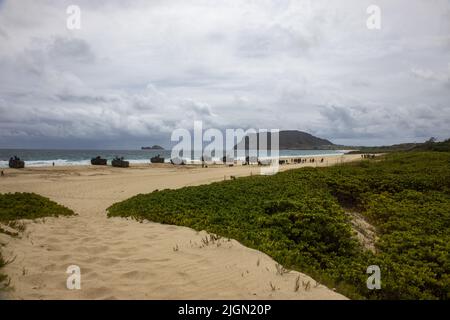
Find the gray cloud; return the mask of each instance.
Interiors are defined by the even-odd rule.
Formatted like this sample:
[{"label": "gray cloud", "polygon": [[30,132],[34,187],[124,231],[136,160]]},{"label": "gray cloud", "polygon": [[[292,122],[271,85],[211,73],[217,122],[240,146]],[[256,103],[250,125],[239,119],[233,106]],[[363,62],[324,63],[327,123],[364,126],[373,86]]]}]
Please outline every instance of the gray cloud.
[{"label": "gray cloud", "polygon": [[54,38],[48,47],[48,54],[49,58],[59,60],[65,63],[75,62],[90,63],[94,62],[95,58],[94,54],[91,49],[88,43],[82,39],[74,38],[66,38],[58,36]]},{"label": "gray cloud", "polygon": [[416,68],[412,68],[411,71],[412,75],[420,79],[427,81],[431,81],[445,86],[449,86],[450,84],[450,64],[449,62],[447,69],[439,70],[440,71],[435,71],[428,69]]},{"label": "gray cloud", "polygon": [[445,0],[377,1],[382,10],[382,30],[370,31],[365,26],[369,1],[347,0],[336,3],[313,1],[307,6],[308,1],[185,1],[134,1],[126,5],[118,1],[99,2],[78,1],[82,14],[82,30],[66,30],[66,7],[72,2],[36,1],[3,1],[0,6],[0,140],[0,146],[123,146],[135,147],[147,140],[167,141],[172,130],[179,127],[190,129],[194,120],[204,120],[204,127],[231,128],[240,127],[294,129],[306,130],[338,143],[353,144],[384,144],[426,139],[430,136],[449,137],[450,101],[449,18],[450,4]]}]

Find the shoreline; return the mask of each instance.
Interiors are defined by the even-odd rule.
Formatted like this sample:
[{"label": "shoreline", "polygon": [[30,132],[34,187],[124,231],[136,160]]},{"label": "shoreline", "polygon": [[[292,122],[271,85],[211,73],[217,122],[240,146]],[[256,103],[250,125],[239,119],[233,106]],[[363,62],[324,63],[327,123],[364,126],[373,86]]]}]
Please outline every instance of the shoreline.
[{"label": "shoreline", "polygon": [[[206,169],[199,166],[177,166],[162,164],[121,168],[98,166],[45,167],[18,169],[7,169],[4,176],[0,178],[0,192],[34,192],[72,209],[78,215],[71,217],[48,218],[37,221],[25,221],[26,229],[21,238],[12,238],[0,233],[0,243],[6,244],[2,249],[6,258],[17,258],[2,270],[9,276],[14,290],[6,292],[7,299],[345,299],[347,298],[322,285],[313,286],[309,291],[293,292],[296,276],[315,285],[315,280],[305,274],[293,271],[282,277],[276,274],[276,262],[267,255],[244,246],[232,239],[219,246],[201,247],[201,240],[207,234],[188,228],[145,221],[141,223],[127,218],[107,218],[106,210],[110,205],[140,193],[147,193],[160,189],[171,189],[210,183],[230,179],[232,175],[238,177],[257,174],[258,166],[210,166]],[[71,264],[79,265],[82,273],[82,290],[68,290],[65,285],[67,277],[66,269]],[[333,165],[339,162],[328,159],[328,163],[312,163],[280,165],[280,171],[304,167]],[[343,156],[344,162],[361,160],[360,155]],[[272,292],[269,282],[281,289]]]},{"label": "shoreline", "polygon": [[[26,171],[26,169],[57,169],[55,168],[64,169],[78,169],[91,167],[94,168],[116,168],[109,163],[106,165],[92,165],[90,162],[85,164],[78,163],[70,164],[55,164],[54,166],[50,164],[46,165],[27,165],[27,161],[25,161],[25,168],[17,169],[0,166],[0,170],[4,171],[8,169],[15,170]],[[159,168],[163,166],[166,167],[201,167],[201,160],[192,160],[184,165],[174,165],[169,162],[159,163],[152,163],[148,160],[141,162],[137,162],[140,160],[125,160],[130,161],[129,168]],[[279,160],[292,159],[300,159],[305,158],[309,159],[314,158],[316,161],[322,158],[326,159],[330,158],[354,156],[356,155],[361,156],[361,154],[329,154],[307,155],[293,155],[279,156]],[[228,167],[228,165],[223,163],[220,161],[204,161],[210,167]],[[234,167],[238,167],[242,166],[243,160],[234,160]],[[257,164],[249,164],[252,166],[257,167]],[[261,158],[262,161],[270,158]]]},{"label": "shoreline", "polygon": [[[61,158],[63,154],[57,154],[54,159],[42,159],[38,158],[38,155],[34,155],[34,160],[25,160],[31,156],[19,157],[25,161],[25,167],[52,167],[52,163],[59,167],[72,166],[91,166],[91,158],[86,157],[86,158],[81,159]],[[290,158],[296,157],[294,158],[333,156],[341,156],[347,154],[350,150],[280,150],[279,159]],[[150,158],[157,154],[148,154],[146,158],[136,157],[138,158],[132,158],[137,154],[130,155],[126,155],[127,152],[131,152],[135,153],[141,151],[127,151],[126,149],[124,156],[125,156],[124,160],[128,161],[134,165],[151,165]],[[184,161],[189,164],[201,164],[201,160],[183,157]],[[212,160],[207,161],[208,164],[222,164],[222,161],[220,157],[212,157]],[[0,169],[4,169],[8,168],[8,160],[4,158],[5,159],[0,159]],[[165,164],[170,164],[170,155],[165,154],[161,155],[165,158]],[[110,154],[102,157],[107,159],[109,165],[111,165],[112,158]],[[236,157],[235,162],[243,162],[246,157]],[[300,154],[307,151],[316,152],[325,152],[323,153]],[[260,159],[269,159],[272,157],[265,157],[261,156]],[[31,150],[34,152],[40,152],[37,148],[36,150]],[[102,154],[100,149],[98,154]],[[289,154],[292,152],[297,152],[293,154]],[[68,150],[60,150],[63,152]],[[331,153],[324,153],[326,152],[333,152]],[[0,149],[0,155],[2,150]]]}]

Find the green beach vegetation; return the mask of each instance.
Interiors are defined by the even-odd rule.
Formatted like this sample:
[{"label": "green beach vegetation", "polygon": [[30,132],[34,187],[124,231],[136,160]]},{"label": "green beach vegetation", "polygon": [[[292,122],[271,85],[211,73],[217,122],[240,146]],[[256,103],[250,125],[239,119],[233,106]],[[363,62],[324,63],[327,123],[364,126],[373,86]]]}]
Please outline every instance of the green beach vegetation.
[{"label": "green beach vegetation", "polygon": [[439,142],[433,137],[428,140],[422,143],[408,143],[398,144],[387,146],[378,146],[368,147],[364,146],[356,147],[350,147],[340,146],[341,149],[347,149],[351,150],[355,148],[358,150],[349,152],[350,154],[365,153],[387,153],[394,152],[411,151],[415,152],[420,151],[427,151],[450,152],[450,138]]},{"label": "green beach vegetation", "polygon": [[51,200],[42,196],[32,193],[9,193],[5,194],[0,194],[0,223],[9,223],[16,220],[25,219],[34,219],[46,217],[52,217],[72,215],[75,213],[66,207],[62,206]]},{"label": "green beach vegetation", "polygon": [[[5,194],[0,194],[0,232],[5,233],[11,236],[18,236],[20,232],[24,230],[24,225],[17,221],[19,220],[24,219],[35,219],[40,218],[73,215],[73,211],[65,207],[54,202],[49,199],[33,193],[9,193]],[[6,275],[0,273],[0,288],[4,286],[8,278]],[[5,260],[0,251],[0,269],[9,262]]]},{"label": "green beach vegetation", "polygon": [[[141,194],[111,206],[108,210],[109,217],[122,216],[190,227],[196,230],[203,230],[240,241],[244,245],[265,252],[285,267],[307,273],[320,282],[351,298],[366,299],[450,299],[450,152],[402,152],[389,154],[378,158],[326,168],[305,168],[285,171],[272,176],[253,176],[198,186]],[[375,251],[367,250],[357,239],[351,223],[349,212],[357,212],[376,229]],[[366,271],[369,265],[378,265],[381,270],[381,290],[368,290],[366,283],[368,275]]]}]

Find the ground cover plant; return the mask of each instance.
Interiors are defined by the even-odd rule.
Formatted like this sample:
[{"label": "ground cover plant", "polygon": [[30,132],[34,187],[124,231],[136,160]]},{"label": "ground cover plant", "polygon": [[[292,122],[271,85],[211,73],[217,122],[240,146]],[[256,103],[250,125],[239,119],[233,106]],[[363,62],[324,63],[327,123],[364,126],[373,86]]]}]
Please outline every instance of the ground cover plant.
[{"label": "ground cover plant", "polygon": [[[253,176],[199,186],[141,194],[111,206],[108,210],[108,216],[128,216],[168,224],[181,225],[235,239],[247,246],[265,252],[285,267],[307,273],[319,281],[352,298],[383,299],[450,299],[450,152],[404,152],[389,154],[379,158],[325,168],[305,168],[285,171],[273,176]],[[349,211],[358,212],[375,227],[378,238],[375,252],[365,250],[356,238],[350,222]],[[367,276],[366,270],[369,265],[380,265],[382,289],[369,291],[366,284]]]},{"label": "ground cover plant", "polygon": [[[49,199],[33,193],[9,193],[5,194],[0,194],[0,232],[5,233],[11,236],[16,236],[24,229],[24,225],[17,221],[19,220],[24,219],[34,219],[55,216],[61,216],[74,215],[73,211],[65,207],[54,202]],[[0,269],[8,263],[0,252]],[[0,273],[0,288],[7,280],[7,276]]]}]

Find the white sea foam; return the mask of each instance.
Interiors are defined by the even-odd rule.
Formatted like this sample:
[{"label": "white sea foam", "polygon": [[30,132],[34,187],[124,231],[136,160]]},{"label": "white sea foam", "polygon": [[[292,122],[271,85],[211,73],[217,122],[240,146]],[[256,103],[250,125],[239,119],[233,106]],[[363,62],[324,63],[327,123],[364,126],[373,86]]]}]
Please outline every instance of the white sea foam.
[{"label": "white sea foam", "polygon": [[[35,160],[25,161],[25,167],[43,167],[52,166],[54,162],[56,166],[80,166],[91,165],[90,159],[73,161],[72,160],[58,159],[53,160]],[[132,164],[139,164],[150,163],[149,159],[126,159]],[[6,168],[9,166],[8,161],[0,161],[0,168]],[[108,159],[108,164],[112,163]]]},{"label": "white sea foam", "polygon": [[[25,167],[41,167],[52,166],[54,162],[55,166],[81,166],[90,165],[90,159],[76,160],[61,159],[45,160],[37,160],[25,160]],[[316,151],[313,151],[309,154],[308,151],[299,151],[297,154],[295,151],[291,154],[286,155],[286,154],[281,153],[279,159],[294,157],[309,157],[332,156],[339,156],[346,153],[342,150],[331,153],[316,153]],[[129,159],[125,156],[125,160],[130,162],[130,164],[150,164],[150,155],[148,158],[134,159]],[[201,164],[201,160],[196,160],[190,159],[186,157],[182,157],[185,163],[190,164]],[[223,157],[213,157],[206,163],[221,163]],[[0,168],[8,168],[8,160],[0,160]],[[245,157],[239,156],[241,157],[235,157],[235,160],[240,161],[245,161]],[[267,156],[258,158],[261,160],[271,159],[273,157]],[[170,163],[170,157],[165,157],[164,163]],[[112,164],[110,157],[108,160],[108,165]]]}]

